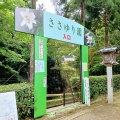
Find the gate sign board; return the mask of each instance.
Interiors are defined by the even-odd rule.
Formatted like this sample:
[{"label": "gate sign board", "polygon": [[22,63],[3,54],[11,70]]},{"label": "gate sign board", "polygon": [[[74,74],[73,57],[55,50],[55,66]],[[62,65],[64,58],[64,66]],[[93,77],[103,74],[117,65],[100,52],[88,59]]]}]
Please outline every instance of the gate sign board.
[{"label": "gate sign board", "polygon": [[31,34],[38,35],[38,36],[50,38],[63,41],[72,43],[82,45],[89,46],[91,47],[95,45],[95,37],[94,33],[89,30],[80,24],[64,17],[47,12],[43,11],[42,13],[40,10],[24,8],[15,8],[15,30]]},{"label": "gate sign board", "polygon": [[44,12],[44,37],[51,38],[63,41],[72,43],[82,45],[84,45],[84,27],[81,25],[71,20],[58,15],[52,14],[53,13]]},{"label": "gate sign board", "polygon": [[95,38],[96,40],[94,33],[89,30],[90,29],[84,28],[84,45],[91,47],[93,47],[95,44]]},{"label": "gate sign board", "polygon": [[15,11],[15,30],[18,31],[24,32],[27,33],[36,35],[43,36],[43,13],[38,10],[25,8],[16,8]]},{"label": "gate sign board", "polygon": [[49,38],[53,38],[54,39],[59,40],[76,44],[83,45],[84,45],[84,26],[81,25],[71,20],[58,15],[53,14],[48,12],[42,12],[38,10],[32,9],[20,8],[16,8],[15,11],[15,30],[18,31],[24,32],[32,34]]},{"label": "gate sign board", "polygon": [[63,41],[72,43],[82,45],[89,46],[91,47],[95,45],[95,37],[94,33],[89,30],[83,26],[79,24],[78,23],[71,20],[58,15],[53,14],[48,12],[41,12],[40,10],[24,8],[16,8],[15,11],[15,30],[23,32],[40,36],[54,39]]},{"label": "gate sign board", "polygon": [[18,117],[16,103],[15,92],[7,92],[5,93],[0,93],[0,120],[18,120]]}]

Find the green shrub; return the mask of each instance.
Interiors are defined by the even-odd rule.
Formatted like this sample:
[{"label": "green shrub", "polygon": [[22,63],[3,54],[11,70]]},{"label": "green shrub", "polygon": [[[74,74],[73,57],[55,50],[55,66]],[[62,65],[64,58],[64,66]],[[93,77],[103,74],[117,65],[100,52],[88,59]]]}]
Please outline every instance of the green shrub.
[{"label": "green shrub", "polygon": [[[21,120],[25,120],[26,117],[33,117],[34,102],[33,101],[34,97],[33,92],[33,85],[26,83],[22,83],[18,84],[12,84],[0,86],[0,93],[4,92],[15,91],[16,93],[16,97],[17,107],[19,118]],[[89,77],[90,81],[90,97],[92,98],[96,98],[100,95],[108,93],[107,92],[107,80],[106,76],[91,76]],[[113,87],[114,91],[120,90],[120,75],[113,75]],[[73,77],[75,78],[71,78],[70,82],[74,85],[80,81],[80,77]]]},{"label": "green shrub", "polygon": [[91,67],[89,71],[90,75],[94,75],[92,76],[99,75],[105,75],[106,73],[106,67],[104,65],[100,64],[96,64],[92,67]]},{"label": "green shrub", "polygon": [[18,84],[14,84],[4,85],[0,87],[0,93],[4,92],[15,91],[16,95],[16,99],[18,114],[20,120],[25,120],[25,117],[33,117],[33,104],[34,106],[33,101],[33,86],[31,84],[25,83],[22,83]]},{"label": "green shrub", "polygon": [[[107,76],[90,76],[90,94],[91,98],[96,98],[100,95],[107,94]],[[113,75],[113,90],[115,91],[120,90],[120,75]]]},{"label": "green shrub", "polygon": [[90,78],[90,97],[92,98],[96,98],[100,95],[102,94],[106,94],[107,92],[107,81],[106,76],[90,76],[89,80]]},{"label": "green shrub", "polygon": [[[107,93],[107,76],[91,76],[89,77],[90,81],[90,95],[91,99],[96,98],[100,95],[108,94]],[[120,75],[113,75],[113,90],[115,91],[120,90]],[[80,77],[72,77],[70,80],[73,86],[76,85],[74,84],[80,81]]]},{"label": "green shrub", "polygon": [[[71,77],[70,80],[71,84],[73,87],[79,84],[80,82],[80,77]],[[80,87],[76,87],[72,90],[74,90],[74,92],[79,92],[80,91]]]},{"label": "green shrub", "polygon": [[113,83],[114,91],[120,90],[120,75],[113,75]]}]

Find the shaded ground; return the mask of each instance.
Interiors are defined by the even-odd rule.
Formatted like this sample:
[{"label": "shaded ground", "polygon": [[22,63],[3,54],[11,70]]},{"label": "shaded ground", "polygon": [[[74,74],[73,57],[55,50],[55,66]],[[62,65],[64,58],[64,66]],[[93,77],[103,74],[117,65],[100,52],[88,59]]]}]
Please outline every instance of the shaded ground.
[{"label": "shaded ground", "polygon": [[83,105],[82,105],[79,103],[69,105],[65,107],[63,107],[63,106],[50,109],[47,110],[47,115],[44,116],[36,120],[120,120],[120,91],[115,93],[114,94],[114,103],[111,105],[108,104],[106,98],[106,96],[100,96],[97,100],[93,101],[92,102],[91,106],[90,107]]},{"label": "shaded ground", "polygon": [[114,98],[114,103],[111,105],[107,104],[106,97],[102,97],[102,101],[100,101],[91,105],[90,107],[86,107],[73,113],[69,114],[66,114],[68,115],[60,118],[56,118],[56,120],[120,120],[120,92],[116,92],[118,93],[115,93]]}]

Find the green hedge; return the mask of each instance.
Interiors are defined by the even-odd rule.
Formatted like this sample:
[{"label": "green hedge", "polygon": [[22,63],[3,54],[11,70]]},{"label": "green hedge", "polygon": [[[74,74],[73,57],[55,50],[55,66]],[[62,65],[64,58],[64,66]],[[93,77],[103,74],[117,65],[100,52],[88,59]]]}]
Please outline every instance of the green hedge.
[{"label": "green hedge", "polygon": [[19,84],[12,84],[0,86],[0,93],[4,92],[15,91],[16,95],[16,97],[17,107],[19,120],[25,120],[26,117],[33,117],[33,104],[34,106],[33,101],[33,86],[31,84],[25,83],[21,83]]},{"label": "green hedge", "polygon": [[[105,94],[107,94],[107,77],[105,76],[90,76],[90,92],[91,98],[96,98],[100,95]],[[113,90],[115,91],[120,90],[120,75],[113,75]]]},{"label": "green hedge", "polygon": [[107,92],[107,80],[106,76],[90,76],[90,97],[92,98],[96,98],[100,95],[102,94],[106,94]]},{"label": "green hedge", "polygon": [[[96,98],[100,95],[102,95],[107,93],[107,77],[105,76],[91,76],[89,77],[90,81],[90,95],[91,99],[94,98]],[[113,90],[115,91],[120,90],[120,75],[113,75]],[[73,86],[76,85],[74,84],[80,81],[80,78],[79,80],[80,77],[72,77],[70,80]]]},{"label": "green hedge", "polygon": [[[0,93],[12,91],[15,91],[16,92],[16,96],[17,106],[19,118],[21,120],[25,120],[26,117],[33,117],[33,108],[34,104],[33,99],[34,98],[33,91],[33,85],[26,83],[21,83],[19,84],[12,84],[0,86]],[[106,76],[90,76],[90,94],[91,98],[96,98],[100,95],[102,94],[106,94],[107,92],[107,80]],[[120,90],[120,75],[113,75],[113,81],[114,91]],[[70,80],[72,84],[73,82],[73,85],[74,87],[75,83],[80,81],[79,78],[81,77],[74,77]]]}]

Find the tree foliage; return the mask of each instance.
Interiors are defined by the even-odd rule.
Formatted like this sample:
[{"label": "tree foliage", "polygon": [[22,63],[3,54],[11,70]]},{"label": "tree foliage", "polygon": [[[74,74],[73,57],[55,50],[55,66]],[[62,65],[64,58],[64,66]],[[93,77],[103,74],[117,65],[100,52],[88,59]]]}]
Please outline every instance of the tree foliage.
[{"label": "tree foliage", "polygon": [[[28,74],[25,72],[29,71],[25,68],[28,68],[29,54],[29,44],[30,36],[23,33],[17,32],[14,29],[14,8],[15,8],[14,4],[18,5],[19,6],[24,6],[24,2],[21,0],[22,1],[16,0],[11,0],[13,1],[6,0],[2,0],[4,1],[0,2],[0,16],[1,14],[0,21],[0,35],[1,33],[0,40],[0,75],[1,78],[6,80],[13,75],[12,79],[15,79],[14,83],[19,77],[24,76],[24,77]],[[28,65],[21,70],[21,68],[24,64]],[[5,83],[5,81],[1,82],[4,83]],[[10,81],[9,83],[11,83]]]},{"label": "tree foliage", "polygon": [[55,66],[55,61],[50,57],[48,57],[47,60],[47,68],[48,66],[47,71],[47,92],[48,94],[61,93],[63,92],[66,84],[65,78],[64,80],[62,75],[61,77],[61,69],[56,69]]},{"label": "tree foliage", "polygon": [[[33,8],[33,0],[1,0],[0,3],[0,57],[0,77],[6,79],[10,78],[12,76],[11,80],[15,78],[17,81],[19,77],[26,77],[28,71],[29,65],[30,52],[29,48],[30,42],[30,35],[24,34],[25,33],[16,32],[14,29],[14,10],[15,6],[22,7],[26,7]],[[120,39],[119,41],[120,35],[120,1],[118,0],[84,0],[85,2],[85,26],[96,34],[96,46],[93,48],[89,48],[89,66],[90,70],[94,71],[100,65],[98,65],[102,60],[102,55],[98,52],[100,48],[101,48],[105,46],[105,39],[104,41],[105,35],[105,11],[106,9],[107,15],[107,27],[109,31],[109,45],[112,46],[116,46],[120,47]],[[66,43],[49,39],[48,42],[48,56],[49,56],[56,62],[55,67],[57,66],[60,69],[64,71],[66,68],[70,69],[74,71],[74,68],[78,69],[73,73],[77,72],[77,74],[78,74],[80,66],[80,55],[79,46],[70,43]],[[70,0],[68,3],[67,0],[53,0],[54,4],[58,7],[60,5],[59,10],[58,8],[56,13],[62,15],[79,23],[81,22],[81,4],[82,0]],[[72,57],[75,56],[75,61],[70,61],[68,64],[64,63],[64,58],[68,58]],[[118,60],[120,61],[120,57],[118,56]],[[4,83],[5,81],[1,82]]]},{"label": "tree foliage", "polygon": [[[92,48],[89,48],[89,68],[93,70],[99,64],[100,65],[101,60],[102,62],[102,55],[98,52],[100,48],[102,48],[104,47],[106,43],[105,42],[105,27],[108,29],[109,33],[109,38],[108,36],[109,42],[109,46],[118,46],[119,48],[119,43],[120,45],[118,38],[119,40],[120,26],[120,13],[119,15],[120,9],[120,1],[118,0],[105,0],[107,1],[101,0],[84,0],[85,10],[84,8],[85,16],[84,14],[85,20],[85,27],[93,31],[96,36],[96,46]],[[65,13],[64,16],[74,20],[79,23],[81,23],[81,4],[82,0],[71,0],[66,4],[65,5],[64,9]],[[76,64],[77,62],[76,66],[79,66],[79,56],[76,56],[77,59]],[[107,12],[107,24],[105,24],[105,12]],[[119,56],[117,60],[120,61],[119,58],[120,60]],[[92,68],[93,66],[94,68]],[[79,49],[78,50],[79,52]]]}]

